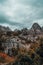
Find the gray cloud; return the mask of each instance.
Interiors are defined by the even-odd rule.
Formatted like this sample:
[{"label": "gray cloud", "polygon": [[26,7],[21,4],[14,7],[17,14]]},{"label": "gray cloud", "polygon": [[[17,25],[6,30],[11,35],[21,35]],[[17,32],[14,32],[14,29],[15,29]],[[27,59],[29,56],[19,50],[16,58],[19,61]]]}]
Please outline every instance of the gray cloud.
[{"label": "gray cloud", "polygon": [[25,27],[30,28],[31,26],[34,22],[38,22],[42,27],[43,25],[42,23],[43,19],[43,0],[0,0],[0,24],[8,24],[14,27],[14,26],[20,28],[21,28]]}]

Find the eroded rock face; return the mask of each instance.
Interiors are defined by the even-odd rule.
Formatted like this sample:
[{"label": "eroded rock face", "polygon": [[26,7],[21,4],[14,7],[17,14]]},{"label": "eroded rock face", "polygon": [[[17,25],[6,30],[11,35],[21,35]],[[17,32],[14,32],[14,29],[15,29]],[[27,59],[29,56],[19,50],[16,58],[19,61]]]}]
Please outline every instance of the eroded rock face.
[{"label": "eroded rock face", "polygon": [[2,47],[4,47],[4,53],[11,55],[12,55],[12,48],[14,48],[18,50],[20,48],[24,47],[22,43],[21,45],[21,40],[17,37],[15,38],[14,38],[6,40],[6,42],[2,43]]},{"label": "eroded rock face", "polygon": [[6,48],[5,49],[4,52],[7,53],[10,51],[11,54],[11,50],[14,46],[14,48],[17,48],[17,43],[18,43],[16,39],[14,37],[13,39],[9,39],[4,43],[2,43],[2,47]]}]

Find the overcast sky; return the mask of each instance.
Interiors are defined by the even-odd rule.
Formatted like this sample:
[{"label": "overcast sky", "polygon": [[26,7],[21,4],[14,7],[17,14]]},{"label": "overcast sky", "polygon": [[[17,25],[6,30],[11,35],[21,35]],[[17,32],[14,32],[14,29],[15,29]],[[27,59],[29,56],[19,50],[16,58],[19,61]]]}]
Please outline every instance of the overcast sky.
[{"label": "overcast sky", "polygon": [[24,27],[30,28],[34,22],[36,22],[40,24],[42,27],[43,25],[43,0],[0,0],[0,25],[8,26],[12,29],[13,29],[17,28],[20,29]]}]

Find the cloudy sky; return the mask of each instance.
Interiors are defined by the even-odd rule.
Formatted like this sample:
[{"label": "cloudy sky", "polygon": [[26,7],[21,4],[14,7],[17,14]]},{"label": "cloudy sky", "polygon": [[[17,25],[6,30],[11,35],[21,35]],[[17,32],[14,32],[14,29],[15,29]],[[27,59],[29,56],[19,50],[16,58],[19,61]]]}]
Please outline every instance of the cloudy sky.
[{"label": "cloudy sky", "polygon": [[14,28],[20,29],[24,27],[30,28],[34,22],[35,22],[39,23],[42,27],[43,25],[43,0],[0,0],[0,25],[7,26],[8,26],[12,29],[16,29]]}]

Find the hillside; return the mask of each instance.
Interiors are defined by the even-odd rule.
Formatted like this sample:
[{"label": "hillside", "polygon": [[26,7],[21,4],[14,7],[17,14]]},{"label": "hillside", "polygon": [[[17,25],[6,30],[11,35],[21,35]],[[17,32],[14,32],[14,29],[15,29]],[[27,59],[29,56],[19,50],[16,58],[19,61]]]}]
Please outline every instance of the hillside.
[{"label": "hillside", "polygon": [[2,64],[7,65],[43,65],[43,27],[40,27],[40,25],[36,23],[34,23],[31,28],[31,29],[24,28],[20,30],[17,30],[17,29],[13,31],[9,30],[11,29],[7,27],[8,28],[1,26],[0,27],[0,65],[4,65]]}]

